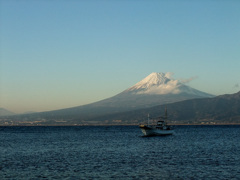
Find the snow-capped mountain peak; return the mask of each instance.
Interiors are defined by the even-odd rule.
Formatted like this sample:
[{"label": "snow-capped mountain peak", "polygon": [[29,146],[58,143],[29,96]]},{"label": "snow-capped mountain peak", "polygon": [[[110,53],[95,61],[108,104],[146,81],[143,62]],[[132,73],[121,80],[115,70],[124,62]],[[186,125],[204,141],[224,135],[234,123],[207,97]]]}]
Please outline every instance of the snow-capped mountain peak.
[{"label": "snow-capped mountain peak", "polygon": [[169,79],[166,75],[165,73],[158,73],[154,72],[152,73],[141,81],[134,86],[137,87],[149,87],[153,85],[158,85],[167,83],[169,80]]},{"label": "snow-capped mountain peak", "polygon": [[180,91],[178,87],[183,84],[178,81],[178,80],[171,79],[171,73],[159,73],[153,72],[145,78],[130,88],[125,91],[131,92],[137,94],[167,94],[171,93],[174,94],[178,94]]},{"label": "snow-capped mountain peak", "polygon": [[212,97],[212,95],[203,92],[196,89],[190,87],[182,83],[182,81],[171,78],[172,74],[172,73],[169,72],[165,73],[159,73],[153,72],[145,78],[133,86],[123,92],[130,94],[143,95],[158,95],[177,94],[184,93],[190,95],[192,95],[200,97]]}]

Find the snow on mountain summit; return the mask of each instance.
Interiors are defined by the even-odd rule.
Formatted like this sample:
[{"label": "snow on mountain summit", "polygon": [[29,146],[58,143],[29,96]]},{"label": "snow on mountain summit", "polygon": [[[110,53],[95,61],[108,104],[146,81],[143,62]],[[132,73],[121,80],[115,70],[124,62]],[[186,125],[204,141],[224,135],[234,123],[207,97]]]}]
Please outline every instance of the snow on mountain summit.
[{"label": "snow on mountain summit", "polygon": [[138,94],[170,94],[168,93],[176,94],[180,93],[180,91],[178,87],[182,84],[177,80],[172,79],[171,77],[171,73],[167,72],[168,73],[159,73],[153,72],[145,78],[127,90],[128,92],[132,92]]},{"label": "snow on mountain summit", "polygon": [[152,73],[144,79],[135,85],[134,85],[137,89],[142,88],[148,88],[153,85],[159,85],[168,83],[170,79],[166,75],[165,73],[154,73],[156,72]]},{"label": "snow on mountain summit", "polygon": [[171,78],[172,74],[172,73],[169,72],[165,73],[159,73],[153,72],[145,78],[136,84],[125,91],[127,93],[142,95],[146,94],[151,95],[160,95],[175,94],[186,93],[190,95],[195,95],[201,97],[208,97],[213,96],[206,93],[200,91],[196,89],[190,87],[182,83],[182,81]]}]

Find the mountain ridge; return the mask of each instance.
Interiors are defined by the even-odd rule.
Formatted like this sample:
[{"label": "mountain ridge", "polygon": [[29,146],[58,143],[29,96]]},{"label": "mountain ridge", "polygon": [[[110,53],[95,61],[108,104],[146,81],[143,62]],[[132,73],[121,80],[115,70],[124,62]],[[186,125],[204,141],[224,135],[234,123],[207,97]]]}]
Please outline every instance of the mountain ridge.
[{"label": "mountain ridge", "polygon": [[107,122],[111,124],[114,124],[116,120],[121,120],[121,124],[138,124],[143,122],[147,120],[147,116],[149,113],[152,117],[156,117],[164,113],[164,110],[167,106],[168,112],[169,120],[167,121],[173,124],[240,124],[240,91],[233,94],[229,94],[221,95],[211,98],[203,98],[186,100],[178,102],[162,105],[160,105],[148,108],[119,113],[113,114],[91,119],[90,121],[97,121],[95,120]]}]

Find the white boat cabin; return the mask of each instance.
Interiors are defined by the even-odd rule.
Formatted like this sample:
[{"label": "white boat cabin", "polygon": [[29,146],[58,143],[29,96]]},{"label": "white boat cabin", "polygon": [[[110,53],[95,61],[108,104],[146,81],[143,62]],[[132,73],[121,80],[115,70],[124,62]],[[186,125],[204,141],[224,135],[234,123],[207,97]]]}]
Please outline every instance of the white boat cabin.
[{"label": "white boat cabin", "polygon": [[157,124],[156,128],[159,129],[167,130],[170,129],[169,126],[167,126],[166,122],[162,120],[159,120],[157,123]]}]

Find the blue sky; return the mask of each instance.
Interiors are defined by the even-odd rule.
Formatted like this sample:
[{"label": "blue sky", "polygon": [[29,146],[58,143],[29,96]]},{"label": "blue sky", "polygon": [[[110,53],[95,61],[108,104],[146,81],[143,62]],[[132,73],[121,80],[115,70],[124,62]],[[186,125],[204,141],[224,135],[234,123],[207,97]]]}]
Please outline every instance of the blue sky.
[{"label": "blue sky", "polygon": [[174,79],[195,79],[187,85],[203,91],[216,95],[239,92],[240,88],[240,0],[152,0],[148,1],[140,0],[121,0],[117,1],[103,0],[79,0],[37,0],[33,1],[25,0],[0,0],[0,44],[0,106],[15,112],[36,111],[44,111],[76,106],[97,101],[117,94],[138,82],[153,72],[174,72]]}]

